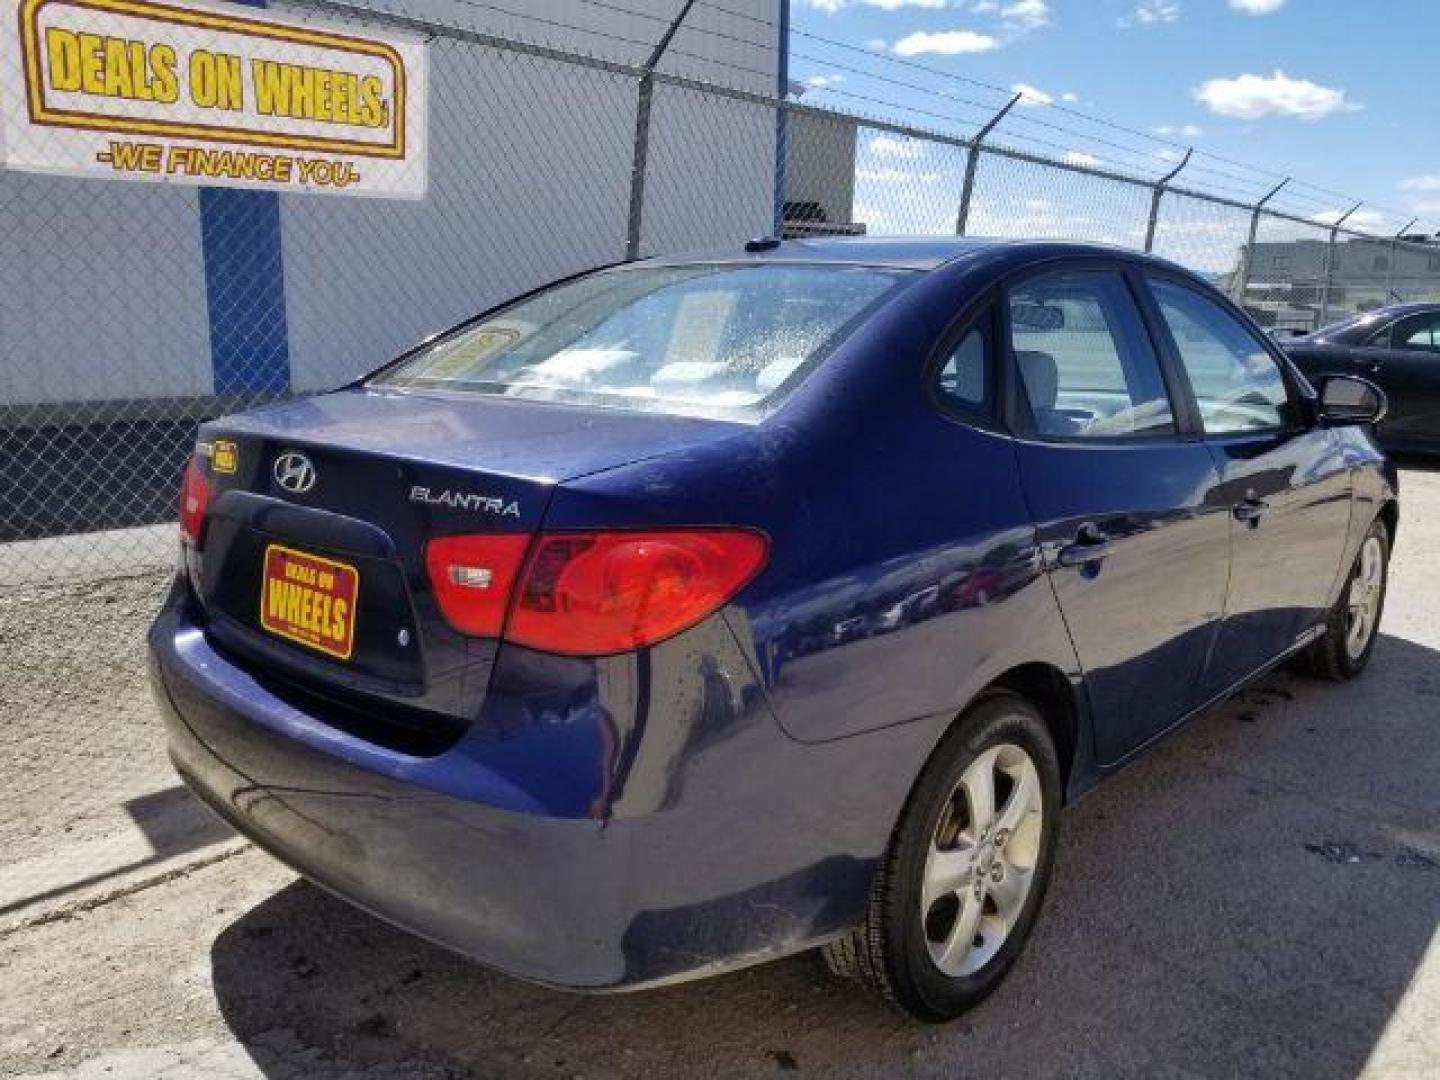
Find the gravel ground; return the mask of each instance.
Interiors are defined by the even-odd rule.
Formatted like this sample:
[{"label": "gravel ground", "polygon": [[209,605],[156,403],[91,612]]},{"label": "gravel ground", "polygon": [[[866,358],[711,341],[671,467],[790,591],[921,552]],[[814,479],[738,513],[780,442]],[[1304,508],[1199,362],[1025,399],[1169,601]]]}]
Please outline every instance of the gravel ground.
[{"label": "gravel ground", "polygon": [[142,633],[160,603],[171,574],[167,569],[101,582],[0,590],[0,656],[4,657],[5,676],[0,691],[0,729],[5,732],[4,763],[0,773],[0,847],[8,863],[51,850],[55,844],[99,837],[111,828],[115,814],[128,801],[173,785],[145,675]]},{"label": "gravel ground", "polygon": [[[1440,473],[1410,469],[1403,478],[1404,509],[1389,605],[1371,670],[1357,683],[1331,687],[1281,673],[1183,730],[1067,812],[1056,880],[1034,941],[999,994],[961,1022],[938,1029],[913,1025],[828,975],[807,955],[713,980],[620,997],[576,997],[520,984],[440,951],[337,902],[252,848],[70,916],[0,934],[0,1072],[21,1075],[287,1077],[857,1076],[1440,1076],[1440,573]],[[7,806],[23,805],[22,820],[0,821],[0,850],[54,842],[102,815],[106,796],[170,784],[147,710],[116,707],[138,694],[136,637],[158,593],[154,578],[92,589],[81,620],[53,593],[0,596],[0,635],[21,664],[0,720],[20,732],[21,755],[0,777]],[[66,671],[64,693],[49,690],[55,670]]]}]

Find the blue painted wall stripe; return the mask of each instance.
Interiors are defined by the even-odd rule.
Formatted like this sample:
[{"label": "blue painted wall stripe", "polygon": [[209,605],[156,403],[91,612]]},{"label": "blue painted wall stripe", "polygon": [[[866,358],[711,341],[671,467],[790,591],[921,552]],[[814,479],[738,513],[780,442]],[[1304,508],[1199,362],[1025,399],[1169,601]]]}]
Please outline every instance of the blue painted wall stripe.
[{"label": "blue painted wall stripe", "polygon": [[[214,392],[218,395],[285,392],[291,384],[278,193],[234,188],[202,188],[198,192]],[[235,0],[246,6],[265,7],[265,0]]]},{"label": "blue painted wall stripe", "polygon": [[201,228],[214,390],[217,395],[284,392],[291,385],[278,196],[275,192],[227,188],[203,188],[199,191]]}]

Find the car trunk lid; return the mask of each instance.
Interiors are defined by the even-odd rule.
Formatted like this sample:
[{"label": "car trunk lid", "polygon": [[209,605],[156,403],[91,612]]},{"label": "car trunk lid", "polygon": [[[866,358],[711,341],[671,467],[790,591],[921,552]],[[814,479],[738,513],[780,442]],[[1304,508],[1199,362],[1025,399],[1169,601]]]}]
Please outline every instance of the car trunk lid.
[{"label": "car trunk lid", "polygon": [[498,643],[458,633],[443,617],[428,578],[424,548],[431,537],[470,534],[532,534],[538,530],[556,483],[733,433],[733,423],[633,411],[587,409],[469,394],[444,395],[355,388],[204,425],[199,438],[210,490],[201,549],[188,555],[191,578],[207,631],[216,645],[267,685],[335,724],[419,753],[438,751],[465,729],[482,703]]}]

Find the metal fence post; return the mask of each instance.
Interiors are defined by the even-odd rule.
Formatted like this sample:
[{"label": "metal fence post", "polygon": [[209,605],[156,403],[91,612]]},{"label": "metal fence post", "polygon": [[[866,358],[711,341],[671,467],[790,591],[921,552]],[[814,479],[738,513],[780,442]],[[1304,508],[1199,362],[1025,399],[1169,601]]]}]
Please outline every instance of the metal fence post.
[{"label": "metal fence post", "polygon": [[1320,326],[1329,325],[1330,296],[1333,280],[1336,242],[1340,227],[1363,205],[1363,201],[1358,202],[1338,218],[1333,224],[1331,228],[1325,254],[1320,317]]},{"label": "metal fence post", "polygon": [[789,87],[790,23],[791,16],[790,3],[786,0],[780,4],[778,61],[777,66],[776,138],[776,159],[773,216],[773,235],[779,237],[783,235],[785,214],[785,193],[787,184],[788,128],[788,116],[785,106],[788,97]]},{"label": "metal fence post", "polygon": [[969,147],[955,229],[956,235],[965,235],[973,191],[974,182],[983,141],[998,124],[1021,99],[1022,94],[1018,92],[977,132]]},{"label": "metal fence post", "polygon": [[1187,148],[1186,152],[1174,169],[1160,178],[1154,186],[1148,220],[1145,241],[1144,252],[1152,252],[1161,200],[1168,184],[1185,168],[1193,153],[1193,148]]},{"label": "metal fence post", "polygon": [[1249,227],[1247,241],[1243,250],[1233,299],[1243,306],[1253,262],[1253,255],[1258,233],[1258,225],[1264,207],[1291,181],[1287,176],[1278,183],[1261,199],[1253,207]]},{"label": "metal fence post", "polygon": [[1387,263],[1386,292],[1387,299],[1393,299],[1397,302],[1402,302],[1402,297],[1394,290],[1395,264],[1398,253],[1398,244],[1400,240],[1409,229],[1414,226],[1418,218],[1412,218],[1409,222],[1395,233],[1391,239],[1389,257]]},{"label": "metal fence post", "polygon": [[636,122],[626,240],[626,261],[638,259],[642,232],[644,195],[654,82],[654,71],[696,0],[685,0],[684,4],[669,25],[643,66],[638,86]]}]

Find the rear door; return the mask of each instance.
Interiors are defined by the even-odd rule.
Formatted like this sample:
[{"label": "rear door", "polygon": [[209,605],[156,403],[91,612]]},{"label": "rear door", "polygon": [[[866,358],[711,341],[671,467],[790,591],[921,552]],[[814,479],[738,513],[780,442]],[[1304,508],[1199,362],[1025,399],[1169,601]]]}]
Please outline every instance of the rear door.
[{"label": "rear door", "polygon": [[1211,499],[1228,510],[1233,555],[1225,618],[1208,679],[1212,689],[1220,690],[1274,658],[1320,619],[1338,573],[1351,513],[1350,474],[1334,432],[1311,424],[1301,413],[1297,391],[1262,336],[1221,302],[1180,279],[1151,275],[1148,280],[1162,329],[1162,346],[1172,352],[1193,394],[1221,482]]},{"label": "rear door", "polygon": [[1190,428],[1190,404],[1174,392],[1141,315],[1130,279],[1117,268],[1086,262],[1025,278],[1010,287],[1004,307],[1015,388],[1014,418],[1023,488],[1035,519],[1055,592],[1085,674],[1094,715],[1097,754],[1105,764],[1116,761],[1201,703],[1206,662],[1222,612],[1229,560],[1228,516],[1206,500],[1217,479],[1212,457]]}]

